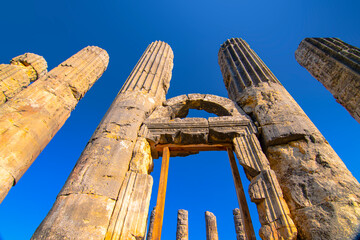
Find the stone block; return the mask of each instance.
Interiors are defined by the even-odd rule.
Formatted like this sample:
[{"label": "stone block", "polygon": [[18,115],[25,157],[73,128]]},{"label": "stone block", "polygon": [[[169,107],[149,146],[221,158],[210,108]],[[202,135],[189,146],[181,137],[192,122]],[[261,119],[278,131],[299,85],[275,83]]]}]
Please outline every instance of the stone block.
[{"label": "stone block", "polygon": [[[91,194],[70,194],[63,196],[58,196],[57,200],[50,211],[50,212],[35,232],[31,239],[34,240],[41,240],[76,239],[88,240],[89,239],[103,239],[106,232],[113,209],[115,204],[115,200],[102,196]],[[72,224],[68,224],[70,220]],[[82,228],[82,232],[78,230]]]},{"label": "stone block", "polygon": [[130,165],[129,170],[133,172],[144,174],[148,174],[152,172],[153,166],[153,160],[152,158],[150,145],[148,141],[144,138],[138,138],[135,144],[131,161],[130,160]]},{"label": "stone block", "polygon": [[120,190],[112,216],[106,234],[105,239],[120,240],[132,240],[143,239],[145,236],[147,222],[148,210],[150,202],[151,192],[153,181],[151,175],[128,172]]},{"label": "stone block", "polygon": [[260,234],[263,239],[296,239],[297,235],[297,230],[290,216],[290,212],[286,203],[283,197],[282,191],[274,173],[272,170],[265,170],[252,180],[249,186],[249,193],[251,200],[256,203],[258,209],[259,217],[262,226],[260,230]]},{"label": "stone block", "polygon": [[208,142],[209,127],[207,119],[201,118],[186,118],[184,119],[176,118],[171,120],[165,119],[149,119],[145,121],[145,125],[147,126],[149,133],[148,139],[153,142],[163,144],[173,143],[178,144],[199,144]]},{"label": "stone block", "polygon": [[270,164],[262,150],[259,142],[257,138],[253,133],[249,135],[242,135],[233,139],[234,149],[236,155],[239,162],[244,168],[246,172],[248,177],[250,177],[250,181],[254,177],[255,177],[263,170],[270,169]]},{"label": "stone block", "polygon": [[220,142],[232,142],[233,138],[237,137],[241,135],[250,134],[253,132],[252,126],[249,120],[245,118],[234,117],[230,116],[224,116],[220,117],[211,117],[208,119],[209,125],[209,142],[219,143]]}]

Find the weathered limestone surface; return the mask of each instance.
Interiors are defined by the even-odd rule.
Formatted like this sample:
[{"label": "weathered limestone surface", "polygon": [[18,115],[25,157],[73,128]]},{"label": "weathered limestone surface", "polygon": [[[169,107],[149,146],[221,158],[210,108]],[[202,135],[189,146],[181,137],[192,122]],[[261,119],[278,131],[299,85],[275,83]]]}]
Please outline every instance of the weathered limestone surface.
[{"label": "weathered limestone surface", "polygon": [[[143,121],[153,110],[156,106],[161,104],[168,89],[173,65],[173,54],[170,46],[163,42],[157,41],[149,45],[122,88],[94,133],[61,191],[58,196],[54,206],[33,235],[32,239],[87,239],[93,229],[102,229],[96,231],[91,239],[121,239],[132,240],[141,239],[145,237],[147,213],[150,199],[152,183],[152,177],[148,175],[152,162],[150,150],[144,140],[138,137],[138,132]],[[84,198],[83,203],[87,209],[97,208],[99,203],[92,201],[92,198],[104,198],[109,203],[106,207],[107,211],[97,213],[94,221],[85,222],[89,213],[85,211],[79,211],[75,214],[67,213],[67,209],[77,208],[77,202],[68,202],[68,198],[76,199],[81,196]],[[60,206],[66,214],[61,214],[55,206]],[[96,222],[97,217],[101,220]],[[75,231],[74,226],[78,226]]]},{"label": "weathered limestone surface", "polygon": [[178,209],[177,222],[177,227],[176,236],[176,240],[188,240],[188,211],[181,209],[179,211]]},{"label": "weathered limestone surface", "polygon": [[11,60],[10,64],[0,64],[0,105],[12,98],[19,92],[30,84],[30,82],[33,82],[42,77],[47,73],[47,64],[44,58],[38,55],[31,53],[26,53],[17,57],[16,57]]},{"label": "weathered limestone surface", "polygon": [[260,144],[255,134],[250,134],[246,135],[242,135],[233,139],[234,146],[234,150],[236,154],[240,164],[244,167],[246,173],[249,179],[251,179],[259,174],[262,170],[266,170],[270,168],[269,162],[265,155],[262,151]]},{"label": "weathered limestone surface", "polygon": [[122,186],[114,209],[110,221],[109,226],[107,230],[105,239],[111,239],[115,240],[122,239],[126,240],[129,239],[137,239],[145,236],[147,222],[147,218],[153,180],[151,176],[146,174],[137,173],[129,171],[126,176]]},{"label": "weathered limestone surface", "polygon": [[344,42],[337,38],[304,38],[295,53],[295,57],[299,64],[304,67],[331,92],[337,101],[344,106],[353,117],[360,123],[360,49]]},{"label": "weathered limestone surface", "polygon": [[245,228],[243,223],[242,216],[240,209],[237,208],[233,210],[234,220],[235,229],[236,235],[236,239],[239,240],[246,240]]},{"label": "weathered limestone surface", "polygon": [[235,101],[259,124],[261,132],[261,139],[266,148],[266,154],[272,170],[275,172],[294,221],[298,230],[298,237],[302,239],[348,239],[356,232],[360,222],[360,186],[358,182],[352,175],[328,143],[290,95],[245,41],[238,39],[231,39],[224,43],[219,52],[219,63],[230,98]]},{"label": "weathered limestone surface", "polygon": [[187,95],[182,95],[174,97],[170,99],[163,103],[163,106],[160,106],[151,114],[150,119],[155,118],[184,118],[187,116],[189,108],[190,109],[204,110],[207,112],[216,114],[218,116],[232,116],[236,117],[238,116],[247,117],[243,110],[233,101],[227,98],[209,94],[189,94]]},{"label": "weathered limestone surface", "polygon": [[209,240],[216,240],[220,239],[218,237],[217,225],[216,218],[214,214],[208,211],[205,212],[206,231],[206,239]]},{"label": "weathered limestone surface", "polygon": [[[259,142],[254,134],[242,136],[234,138],[235,153],[236,151],[240,164],[244,166],[245,173],[251,182],[249,186],[250,200],[256,203],[262,228],[261,226],[259,233],[262,239],[296,239],[297,231],[295,225],[290,216],[289,208],[283,198],[282,190],[280,188],[276,177],[270,169],[268,160],[262,151]],[[241,218],[246,219],[243,213]],[[246,234],[248,232],[245,225]]]},{"label": "weathered limestone surface", "polygon": [[283,194],[276,178],[275,173],[271,170],[264,170],[250,182],[249,189],[250,199],[257,204],[259,214],[259,218],[262,225],[260,229],[259,234],[262,239],[296,239],[297,231],[291,218],[290,217],[290,212],[283,198]]},{"label": "weathered limestone surface", "polygon": [[[104,72],[107,66],[109,57],[105,51],[97,47],[86,47],[32,84],[32,85],[18,93],[15,97],[0,107],[0,167],[1,171],[5,171],[9,174],[0,175],[0,202],[5,197],[10,187],[16,183],[26,171],[39,154],[65,122],[78,102]],[[13,63],[18,62],[24,64],[34,62],[36,68],[41,69],[44,65],[41,57],[27,54],[14,59]],[[44,70],[39,73],[39,75],[43,75]],[[13,178],[11,181],[10,174]]]}]

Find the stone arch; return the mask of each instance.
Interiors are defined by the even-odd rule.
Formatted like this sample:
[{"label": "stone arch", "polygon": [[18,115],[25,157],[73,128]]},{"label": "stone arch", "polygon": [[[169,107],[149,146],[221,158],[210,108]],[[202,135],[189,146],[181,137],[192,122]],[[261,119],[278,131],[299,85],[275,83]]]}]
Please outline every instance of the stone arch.
[{"label": "stone arch", "polygon": [[168,118],[172,119],[177,118],[184,118],[187,116],[189,109],[205,110],[206,112],[213,113],[220,117],[225,116],[242,117],[245,119],[250,119],[247,115],[236,103],[231,100],[227,98],[209,94],[188,94],[174,97],[164,102],[162,106],[156,108],[154,112],[150,115],[149,119],[160,118]]}]

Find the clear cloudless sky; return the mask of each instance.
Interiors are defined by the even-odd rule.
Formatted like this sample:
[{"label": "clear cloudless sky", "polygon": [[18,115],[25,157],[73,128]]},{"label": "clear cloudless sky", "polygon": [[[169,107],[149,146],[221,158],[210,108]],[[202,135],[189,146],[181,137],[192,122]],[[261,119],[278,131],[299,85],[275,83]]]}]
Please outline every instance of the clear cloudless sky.
[{"label": "clear cloudless sky", "polygon": [[[294,54],[300,41],[306,37],[337,37],[350,44],[360,47],[360,0],[302,0],[294,1],[276,0],[268,1],[232,0],[132,1],[110,0],[65,0],[59,1],[39,0],[2,1],[1,9],[0,63],[8,63],[10,59],[26,52],[30,52],[45,56],[50,70],[86,46],[95,45],[105,49],[110,54],[110,62],[106,72],[79,103],[66,123],[40,155],[15,187],[11,191],[0,206],[0,240],[29,239],[49,210],[86,144],[108,108],[148,44],[158,39],[169,43],[174,52],[174,68],[168,98],[187,93],[208,93],[227,97],[217,59],[218,48],[228,38],[241,37],[250,45],[300,105],[326,138],[356,178],[360,180],[360,146],[359,142],[360,126],[320,83],[295,61]],[[205,239],[204,211],[211,211],[217,216],[220,239],[235,239],[232,211],[237,206],[237,202],[228,160],[226,152],[204,152],[198,155],[184,158],[172,158],[170,164],[167,198],[163,231],[163,240],[175,239],[177,209],[189,209],[190,240]],[[155,160],[153,196],[151,202],[151,209],[155,204],[160,167],[160,160]],[[253,203],[249,203],[256,231],[260,228]],[[193,110],[190,116],[205,116]],[[242,175],[244,185],[248,184],[246,178]]]}]

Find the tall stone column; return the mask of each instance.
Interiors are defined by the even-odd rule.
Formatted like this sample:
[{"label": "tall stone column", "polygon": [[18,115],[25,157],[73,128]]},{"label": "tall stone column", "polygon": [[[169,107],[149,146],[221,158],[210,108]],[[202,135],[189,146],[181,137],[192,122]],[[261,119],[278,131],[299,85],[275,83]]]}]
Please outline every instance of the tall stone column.
[{"label": "tall stone column", "polygon": [[338,102],[345,107],[350,114],[360,123],[360,49],[344,42],[337,38],[304,38],[295,53],[295,57],[299,64],[307,69],[313,77],[314,77],[326,87],[333,95]]},{"label": "tall stone column", "polygon": [[152,167],[151,149],[145,138],[138,137],[138,132],[142,123],[155,107],[161,104],[169,87],[173,62],[173,53],[169,45],[159,40],[150,44],[131,73],[127,80],[94,133],[57,198],[51,210],[33,235],[32,239],[141,239],[145,237],[146,225],[152,185],[152,178],[148,173]]},{"label": "tall stone column", "polygon": [[[360,185],[318,130],[295,101],[261,60],[243,39],[229,39],[221,47],[219,53],[219,61],[225,84],[230,98],[238,103],[258,124],[261,132],[260,137],[265,149],[266,155],[270,163],[271,169],[275,171],[278,180],[294,221],[298,230],[298,236],[302,239],[348,239],[356,232],[360,222]],[[260,186],[261,178],[271,177],[271,171],[266,171],[259,177],[253,179],[259,183],[252,183],[252,193],[254,199],[263,199],[262,192],[256,193],[256,185]]]},{"label": "tall stone column", "polygon": [[47,73],[47,64],[44,58],[38,55],[31,53],[26,53],[12,59],[9,64],[0,64],[0,105],[12,98],[19,92],[24,88],[28,86],[30,83],[35,81]]},{"label": "tall stone column", "polygon": [[177,227],[176,236],[176,240],[188,240],[189,236],[188,238],[188,211],[181,209],[179,211],[178,209],[177,222]]},{"label": "tall stone column", "polygon": [[0,201],[2,201],[11,187],[17,182],[56,133],[63,125],[78,102],[104,72],[107,66],[109,58],[107,52],[97,47],[86,47],[25,89],[20,92],[9,101],[0,107]]},{"label": "tall stone column", "polygon": [[205,213],[206,231],[206,239],[209,240],[216,240],[220,239],[218,237],[217,224],[215,215],[213,213],[206,211]]}]

